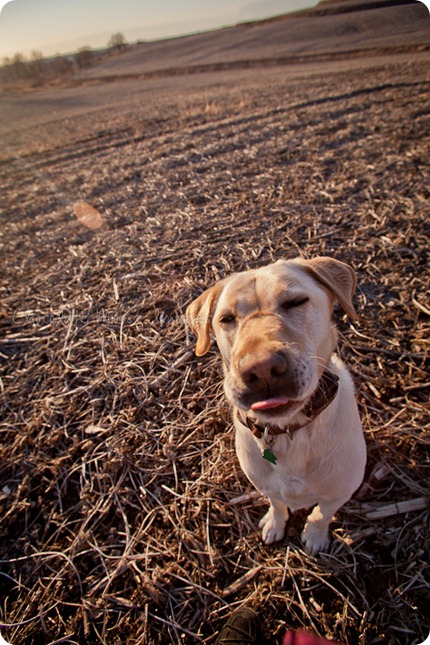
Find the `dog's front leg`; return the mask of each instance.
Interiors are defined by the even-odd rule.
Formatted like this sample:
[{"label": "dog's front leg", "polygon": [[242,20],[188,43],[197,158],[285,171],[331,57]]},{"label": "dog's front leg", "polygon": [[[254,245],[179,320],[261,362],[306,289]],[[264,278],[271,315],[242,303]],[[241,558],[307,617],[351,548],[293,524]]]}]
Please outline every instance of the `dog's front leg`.
[{"label": "dog's front leg", "polygon": [[288,508],[282,501],[276,500],[270,500],[270,506],[267,512],[259,522],[259,528],[262,529],[262,538],[265,544],[270,544],[280,540],[283,538],[285,532],[285,528],[289,515]]},{"label": "dog's front leg", "polygon": [[315,555],[326,548],[330,542],[329,531],[329,525],[335,512],[350,498],[327,502],[320,502],[312,511],[308,517],[303,531],[301,537],[303,543],[307,552],[312,555]]}]

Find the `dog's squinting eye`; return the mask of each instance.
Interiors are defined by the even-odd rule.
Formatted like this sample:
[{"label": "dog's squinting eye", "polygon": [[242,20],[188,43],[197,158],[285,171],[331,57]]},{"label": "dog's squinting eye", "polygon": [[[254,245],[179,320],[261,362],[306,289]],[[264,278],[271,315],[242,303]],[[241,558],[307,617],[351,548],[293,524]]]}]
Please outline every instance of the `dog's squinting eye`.
[{"label": "dog's squinting eye", "polygon": [[305,304],[309,301],[309,297],[297,297],[299,298],[294,298],[290,300],[286,300],[286,301],[282,303],[282,309],[286,311],[290,311],[290,310],[301,306]]},{"label": "dog's squinting eye", "polygon": [[232,314],[224,314],[219,317],[219,323],[225,325],[229,325],[235,322],[235,316]]}]

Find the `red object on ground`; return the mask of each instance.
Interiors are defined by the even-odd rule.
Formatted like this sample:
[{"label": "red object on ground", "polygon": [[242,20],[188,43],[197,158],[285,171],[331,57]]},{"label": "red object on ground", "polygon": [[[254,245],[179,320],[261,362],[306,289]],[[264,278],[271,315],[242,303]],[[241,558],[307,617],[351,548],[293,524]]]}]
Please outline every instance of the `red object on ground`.
[{"label": "red object on ground", "polygon": [[288,631],[285,635],[283,639],[282,645],[325,645],[329,644],[336,645],[342,645],[340,643],[316,636],[304,631]]}]

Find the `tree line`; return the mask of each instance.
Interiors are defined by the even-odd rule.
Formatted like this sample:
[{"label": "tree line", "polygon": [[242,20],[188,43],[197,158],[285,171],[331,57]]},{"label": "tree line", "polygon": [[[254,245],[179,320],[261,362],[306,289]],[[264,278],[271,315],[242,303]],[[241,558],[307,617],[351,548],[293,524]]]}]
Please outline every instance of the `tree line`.
[{"label": "tree line", "polygon": [[53,57],[44,57],[41,51],[34,50],[28,58],[21,53],[17,53],[12,57],[4,57],[0,69],[0,79],[4,81],[30,80],[37,84],[41,84],[49,77],[67,74],[90,67],[108,55],[125,51],[130,47],[122,33],[115,33],[110,37],[106,50],[94,50],[88,46],[80,48],[75,54],[65,55],[57,55]]}]

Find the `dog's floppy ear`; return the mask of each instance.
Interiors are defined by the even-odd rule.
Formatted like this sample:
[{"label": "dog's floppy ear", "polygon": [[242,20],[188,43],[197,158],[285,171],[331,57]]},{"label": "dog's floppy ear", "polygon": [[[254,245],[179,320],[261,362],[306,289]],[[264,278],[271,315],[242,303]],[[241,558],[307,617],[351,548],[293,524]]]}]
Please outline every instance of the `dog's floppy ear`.
[{"label": "dog's floppy ear", "polygon": [[329,257],[317,257],[309,260],[301,260],[305,269],[309,271],[313,276],[317,280],[329,289],[335,296],[347,314],[352,318],[358,318],[352,303],[352,298],[356,285],[356,275],[354,270],[347,264]]},{"label": "dog's floppy ear", "polygon": [[197,337],[196,350],[196,355],[201,356],[207,353],[210,347],[210,335],[212,328],[212,317],[219,296],[223,288],[223,281],[221,281],[206,290],[186,308],[186,318],[191,328]]}]

